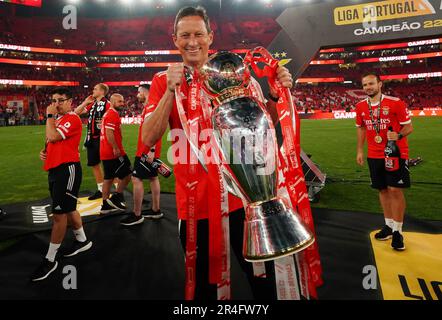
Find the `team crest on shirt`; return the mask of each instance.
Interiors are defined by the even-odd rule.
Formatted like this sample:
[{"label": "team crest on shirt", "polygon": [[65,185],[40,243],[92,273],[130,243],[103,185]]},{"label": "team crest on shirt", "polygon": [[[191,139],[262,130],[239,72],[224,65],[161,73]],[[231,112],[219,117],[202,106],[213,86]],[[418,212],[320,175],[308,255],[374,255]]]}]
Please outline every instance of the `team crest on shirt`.
[{"label": "team crest on shirt", "polygon": [[388,106],[384,106],[382,109],[383,115],[387,116],[389,113],[389,107]]}]

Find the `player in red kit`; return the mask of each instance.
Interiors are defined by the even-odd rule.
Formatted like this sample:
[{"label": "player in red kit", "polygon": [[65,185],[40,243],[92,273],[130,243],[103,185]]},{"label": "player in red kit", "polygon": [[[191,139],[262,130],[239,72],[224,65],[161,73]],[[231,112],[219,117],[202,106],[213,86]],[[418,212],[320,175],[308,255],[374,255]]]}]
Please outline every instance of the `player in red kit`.
[{"label": "player in red kit", "polygon": [[76,209],[77,199],[82,178],[82,172],[80,163],[79,148],[82,130],[82,124],[79,116],[71,111],[72,103],[72,93],[68,90],[61,87],[52,92],[52,104],[47,108],[46,137],[46,148],[40,152],[40,159],[44,161],[44,170],[48,171],[49,190],[52,198],[52,204],[53,224],[49,249],[42,263],[31,277],[32,281],[39,281],[48,277],[58,267],[57,253],[65,235],[68,222],[72,227],[76,239],[72,247],[65,252],[64,256],[69,257],[91,248],[92,242],[87,239],[83,229],[81,217]]},{"label": "player in red kit", "polygon": [[86,113],[88,114],[87,134],[84,145],[85,145],[87,152],[87,158],[88,160],[87,165],[91,167],[96,181],[98,190],[94,194],[89,197],[89,200],[93,200],[102,198],[103,174],[100,165],[100,134],[102,126],[102,119],[104,115],[110,107],[110,103],[105,97],[109,91],[108,85],[100,83],[94,86],[93,93],[92,95],[87,97],[82,104],[80,104],[74,111],[79,115]]},{"label": "player in red kit", "polygon": [[[150,86],[146,84],[139,85],[137,97],[138,101],[145,105],[141,116],[142,118],[139,130],[137,149],[132,176],[134,207],[134,211],[128,214],[128,216],[121,221],[121,225],[130,226],[142,223],[144,218],[153,219],[158,219],[164,216],[160,209],[160,184],[157,171],[151,164],[154,158],[159,158],[161,154],[161,140],[151,149],[147,148],[142,142],[142,126],[145,118],[149,116],[153,112],[154,108],[150,107],[147,102]],[[148,179],[150,182],[152,197],[152,208],[142,213],[141,210],[144,194],[143,179]]]},{"label": "player in red kit", "polygon": [[[116,211],[124,211],[126,207],[124,199],[123,192],[130,180],[132,171],[131,164],[123,147],[122,141],[121,122],[118,111],[124,108],[124,99],[122,95],[118,94],[113,94],[110,100],[111,106],[105,114],[103,118],[100,140],[100,158],[103,162],[104,173],[103,194],[103,204],[101,208],[100,213],[104,214]],[[112,183],[115,178],[119,178],[119,180],[116,192],[109,198]]]},{"label": "player in red kit", "polygon": [[[378,75],[374,73],[368,73],[362,76],[362,87],[368,98],[356,104],[357,148],[357,163],[362,166],[364,162],[364,144],[367,139],[368,150],[367,159],[370,172],[372,187],[379,190],[379,197],[385,220],[385,226],[374,237],[379,240],[386,240],[392,238],[391,247],[396,250],[405,250],[402,232],[402,228],[406,204],[403,189],[410,187],[410,178],[408,166],[408,143],[406,138],[413,130],[410,117],[406,105],[400,99],[382,94],[382,83]],[[388,140],[395,140],[400,151],[399,169],[392,172],[385,169],[384,149]],[[388,127],[392,127],[393,131],[388,131]]]}]

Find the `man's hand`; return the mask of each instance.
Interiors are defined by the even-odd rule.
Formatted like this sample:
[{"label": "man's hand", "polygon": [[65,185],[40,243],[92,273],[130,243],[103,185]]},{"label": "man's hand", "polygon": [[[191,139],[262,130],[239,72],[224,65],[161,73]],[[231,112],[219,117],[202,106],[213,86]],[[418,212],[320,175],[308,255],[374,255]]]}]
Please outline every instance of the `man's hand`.
[{"label": "man's hand", "polygon": [[289,71],[286,67],[281,66],[280,65],[276,71],[277,73],[277,79],[281,84],[284,87],[288,88],[292,88],[293,84],[293,80],[291,75]]},{"label": "man's hand", "polygon": [[45,149],[42,149],[40,152],[39,156],[42,161],[45,161],[47,157],[47,151],[46,153]]},{"label": "man's hand", "polygon": [[[284,87],[289,89],[293,87],[293,80],[291,75],[288,69],[280,65],[276,71],[276,80]],[[279,97],[277,92],[273,92],[272,88],[270,88],[270,93],[273,97],[277,98]]]},{"label": "man's hand", "polygon": [[182,63],[177,63],[168,67],[166,74],[167,76],[167,85],[168,89],[172,92],[174,92],[176,87],[182,84],[184,69],[184,64]]},{"label": "man's hand", "polygon": [[147,161],[150,163],[152,163],[154,160],[155,153],[153,152],[149,152],[147,155]]},{"label": "man's hand", "polygon": [[84,104],[88,105],[94,102],[95,100],[95,98],[91,95],[90,95],[83,101],[83,105]]},{"label": "man's hand", "polygon": [[121,152],[119,148],[113,148],[113,153],[115,157],[119,157],[121,156]]},{"label": "man's hand", "polygon": [[358,151],[356,160],[358,165],[363,166],[364,164],[364,154],[363,152],[359,152]]},{"label": "man's hand", "polygon": [[52,103],[47,107],[46,112],[46,114],[56,114],[58,112],[57,109],[56,103]]},{"label": "man's hand", "polygon": [[390,140],[397,141],[399,138],[398,133],[397,133],[393,131],[388,131],[387,134],[387,139]]}]

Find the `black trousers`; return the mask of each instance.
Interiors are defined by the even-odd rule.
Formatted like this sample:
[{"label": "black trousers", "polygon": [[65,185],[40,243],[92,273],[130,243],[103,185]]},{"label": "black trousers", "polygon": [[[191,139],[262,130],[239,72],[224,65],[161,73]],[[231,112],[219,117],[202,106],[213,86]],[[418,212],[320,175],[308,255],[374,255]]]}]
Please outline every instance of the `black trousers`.
[{"label": "black trousers", "polygon": [[[252,263],[245,261],[242,252],[243,239],[244,219],[245,215],[244,208],[230,213],[229,223],[230,227],[230,239],[231,251],[236,257],[242,270],[246,275],[252,291],[255,300],[276,300],[276,293],[274,269],[273,261],[265,262],[267,278],[260,278],[254,277]],[[209,223],[207,219],[198,220],[197,229],[197,248],[196,271],[196,279],[195,300],[204,301],[213,301],[217,299],[217,288],[215,284],[209,284]],[[186,221],[181,219],[180,232],[180,238],[182,246],[185,252],[186,244]],[[235,299],[235,292],[232,292],[232,299]]]}]

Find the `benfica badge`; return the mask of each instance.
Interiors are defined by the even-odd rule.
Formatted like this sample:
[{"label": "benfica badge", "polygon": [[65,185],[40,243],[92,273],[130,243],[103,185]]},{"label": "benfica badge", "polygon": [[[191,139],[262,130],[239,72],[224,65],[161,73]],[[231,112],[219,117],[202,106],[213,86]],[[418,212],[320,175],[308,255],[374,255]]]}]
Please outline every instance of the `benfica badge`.
[{"label": "benfica badge", "polygon": [[383,115],[387,116],[389,113],[389,108],[390,107],[386,106],[382,108]]}]

